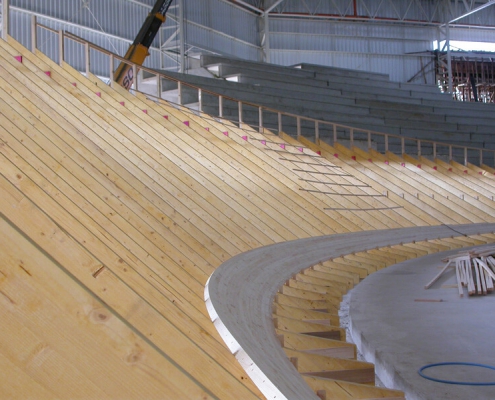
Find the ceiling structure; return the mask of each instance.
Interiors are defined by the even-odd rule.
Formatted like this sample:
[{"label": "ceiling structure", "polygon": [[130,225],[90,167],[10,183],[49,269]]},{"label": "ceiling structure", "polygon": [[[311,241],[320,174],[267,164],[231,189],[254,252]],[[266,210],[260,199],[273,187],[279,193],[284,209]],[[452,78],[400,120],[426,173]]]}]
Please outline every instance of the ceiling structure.
[{"label": "ceiling structure", "polygon": [[[174,0],[158,36],[151,47],[146,66],[173,71],[187,71],[197,67],[199,55],[208,53],[285,65],[294,65],[302,62],[385,73],[389,74],[392,80],[406,82],[421,72],[422,82],[435,83],[431,71],[427,79],[424,68],[431,60],[426,53],[433,50],[433,41],[460,40],[495,42],[495,0]],[[11,34],[29,48],[30,38],[30,19],[33,15],[50,28],[67,30],[120,55],[124,54],[156,0],[14,0],[10,0]],[[41,38],[44,51],[56,57],[56,43],[48,35]],[[8,0],[0,0],[3,5]]]},{"label": "ceiling structure", "polygon": [[267,15],[274,17],[341,19],[359,21],[386,21],[391,22],[440,25],[454,20],[459,25],[493,26],[493,11],[486,13],[478,13],[467,22],[463,19],[473,14],[477,11],[494,4],[494,0],[400,0],[330,0],[326,1],[320,0],[226,0],[261,16]]}]

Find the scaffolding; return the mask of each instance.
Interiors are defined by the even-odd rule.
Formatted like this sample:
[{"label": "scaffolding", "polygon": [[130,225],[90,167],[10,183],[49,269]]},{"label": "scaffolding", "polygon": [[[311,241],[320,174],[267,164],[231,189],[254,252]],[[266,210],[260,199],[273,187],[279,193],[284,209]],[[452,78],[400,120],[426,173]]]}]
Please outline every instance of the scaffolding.
[{"label": "scaffolding", "polygon": [[[459,101],[495,103],[495,53],[481,52],[469,52],[451,51],[451,57],[452,79],[452,94],[454,99]],[[436,51],[436,80],[439,87],[442,92],[449,92],[449,80],[448,71],[445,64],[440,61],[446,54]]]}]

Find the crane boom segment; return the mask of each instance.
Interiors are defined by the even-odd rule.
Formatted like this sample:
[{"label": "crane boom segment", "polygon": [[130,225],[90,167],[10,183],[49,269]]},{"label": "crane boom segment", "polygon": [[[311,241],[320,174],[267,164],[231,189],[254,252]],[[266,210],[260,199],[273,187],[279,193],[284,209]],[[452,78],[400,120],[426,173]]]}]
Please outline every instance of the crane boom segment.
[{"label": "crane boom segment", "polygon": [[[166,18],[165,16],[173,0],[157,0],[152,10],[148,15],[136,37],[133,43],[129,48],[124,57],[125,59],[130,61],[135,64],[142,65],[149,54],[148,50],[158,32],[161,25],[165,22]],[[134,78],[134,72],[132,66],[124,62],[121,62],[114,75],[114,80],[126,89],[129,90],[133,84]]]}]

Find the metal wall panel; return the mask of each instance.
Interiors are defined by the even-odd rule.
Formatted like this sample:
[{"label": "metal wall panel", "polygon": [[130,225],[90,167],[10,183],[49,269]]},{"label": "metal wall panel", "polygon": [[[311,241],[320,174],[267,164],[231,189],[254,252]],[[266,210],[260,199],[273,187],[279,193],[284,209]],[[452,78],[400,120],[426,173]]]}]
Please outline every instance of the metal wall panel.
[{"label": "metal wall panel", "polygon": [[218,0],[184,0],[186,19],[201,25],[234,37],[255,45],[259,42],[257,30],[257,16],[246,12],[231,4]]},{"label": "metal wall panel", "polygon": [[[307,63],[325,65],[343,68],[389,74],[391,81],[402,82],[406,82],[419,72],[429,61],[429,57],[423,57],[422,64],[419,56],[379,55],[370,56],[369,54],[357,53],[332,52],[293,51],[289,50],[272,50],[271,57],[274,63],[288,66],[303,63]],[[428,84],[434,84],[435,78],[433,71],[427,68],[427,74],[426,79]],[[424,83],[423,77],[420,75],[413,81],[417,83]]]},{"label": "metal wall panel", "polygon": [[427,20],[434,16],[436,8],[434,2],[427,0],[381,0],[383,1],[373,0],[340,0],[325,1],[317,0],[286,0],[273,11],[287,13],[305,13],[318,15],[337,16],[374,17],[374,18],[393,19]]},{"label": "metal wall panel", "polygon": [[240,41],[226,35],[221,34],[211,29],[205,27],[201,27],[196,25],[188,24],[186,34],[186,40],[189,46],[193,46],[219,54],[232,56],[254,61],[261,61],[260,47],[244,42]]},{"label": "metal wall panel", "polygon": [[482,42],[495,43],[495,30],[491,30],[479,28],[480,29],[474,28],[451,28],[450,31],[451,40],[458,40],[467,41]]},{"label": "metal wall panel", "polygon": [[342,36],[354,36],[383,38],[400,39],[429,40],[436,35],[436,28],[423,26],[413,27],[408,27],[389,24],[366,22],[354,23],[346,22],[314,20],[298,20],[283,18],[274,18],[270,20],[270,32],[278,32],[308,34],[320,34]]},{"label": "metal wall panel", "polygon": [[[417,19],[438,18],[437,2],[429,0],[356,0],[356,15],[377,17],[375,21],[359,22],[279,18],[271,17],[269,26],[271,61],[286,65],[303,61],[359,69],[390,73],[393,80],[407,80],[421,68],[419,58],[408,54],[432,49],[432,43],[439,35],[436,27],[391,24],[379,22],[379,18],[396,18]],[[88,9],[81,0],[10,0],[12,8],[11,15],[11,34],[26,46],[30,46],[30,18],[27,12],[32,11],[40,16],[39,21],[55,29],[65,29],[122,56],[134,38],[155,0],[90,0]],[[205,51],[257,61],[261,61],[260,34],[261,19],[255,15],[223,0],[184,0],[186,24],[184,34],[187,46],[195,52]],[[354,0],[285,0],[273,11],[310,13],[334,15],[354,15]],[[172,69],[178,62],[172,58],[162,55],[158,49],[160,41],[165,41],[177,28],[178,0],[174,0],[160,38],[155,40],[145,65],[156,68],[162,67]],[[450,39],[495,42],[495,31],[472,27],[468,29],[452,29]],[[57,59],[58,44],[51,33],[39,33],[39,44],[52,58]],[[495,25],[495,5],[481,12],[461,21]],[[68,54],[79,68],[84,64],[76,45],[67,44]],[[108,69],[108,60],[103,57],[93,60],[94,73],[102,73]],[[171,43],[178,45],[178,36]]]},{"label": "metal wall panel", "polygon": [[121,0],[96,0],[90,1],[88,7],[83,6],[82,0],[68,0],[64,1],[56,0],[39,0],[35,1],[25,0],[11,0],[11,7],[14,9],[21,9],[33,12],[41,16],[51,17],[54,19],[77,25],[83,26],[89,29],[102,32],[131,40],[133,40],[150,10],[149,5],[140,5],[133,2]]},{"label": "metal wall panel", "polygon": [[306,35],[286,33],[270,33],[270,44],[272,49],[304,50],[327,51],[345,51],[354,52],[390,54],[402,54],[423,51],[432,49],[432,41],[401,40],[393,39],[371,39],[347,36],[325,35]]}]

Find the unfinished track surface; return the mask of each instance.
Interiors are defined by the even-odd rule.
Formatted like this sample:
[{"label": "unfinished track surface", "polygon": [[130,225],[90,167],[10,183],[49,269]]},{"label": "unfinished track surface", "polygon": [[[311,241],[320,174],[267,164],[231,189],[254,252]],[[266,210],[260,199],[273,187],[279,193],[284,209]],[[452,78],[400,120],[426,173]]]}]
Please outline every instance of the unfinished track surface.
[{"label": "unfinished track surface", "polygon": [[[460,233],[467,235],[492,232],[495,228],[495,224],[474,224],[470,225],[456,225],[455,230],[446,226],[406,228],[398,230],[372,231],[305,239],[282,243],[258,249],[236,256],[221,265],[211,276],[207,285],[205,295],[210,315],[220,333],[232,352],[263,392],[267,398],[308,399],[317,398],[314,392],[308,387],[288,359],[275,335],[272,317],[272,304],[277,290],[288,279],[301,270],[323,261],[351,253],[385,246],[446,237]],[[336,382],[335,393],[330,394],[339,398],[339,388],[342,394],[345,390]]]},{"label": "unfinished track surface", "polygon": [[[112,89],[90,73],[86,78],[66,64],[59,66],[40,53],[31,53],[14,41],[0,42],[0,240],[5,261],[0,268],[0,369],[13,385],[0,385],[1,398],[43,398],[154,399],[259,398],[263,395],[230,353],[210,320],[204,301],[204,289],[209,276],[224,262],[241,253],[282,242],[334,234],[456,223],[495,222],[492,202],[449,200],[438,213],[439,199],[427,207],[421,198],[386,196],[377,180],[351,167],[352,159],[326,160],[301,143],[268,133],[264,134],[163,102],[157,103],[140,94],[133,95],[118,87]],[[324,316],[326,323],[304,322],[316,331],[339,323],[336,315],[300,309],[300,305],[331,297],[332,313],[342,293],[366,275],[400,256],[371,251],[365,255],[351,255],[332,265],[334,280],[327,292],[318,294],[321,271],[313,271],[284,289],[276,306],[285,341],[296,350],[329,347],[329,339],[312,337],[304,346],[300,332],[302,324],[291,317],[301,316],[315,321]],[[312,394],[340,387],[340,398],[396,398],[404,395],[349,380],[313,376],[308,382]],[[415,256],[446,245],[436,243],[419,243],[393,250],[402,256]],[[350,358],[341,364],[356,366],[355,347],[342,341],[334,341],[331,353]],[[319,359],[299,356],[302,370],[316,371]],[[450,239],[455,246],[468,245],[461,239]],[[332,334],[342,339],[341,329],[332,327]],[[406,185],[409,175],[395,184]],[[329,185],[338,192],[330,195]]]}]

